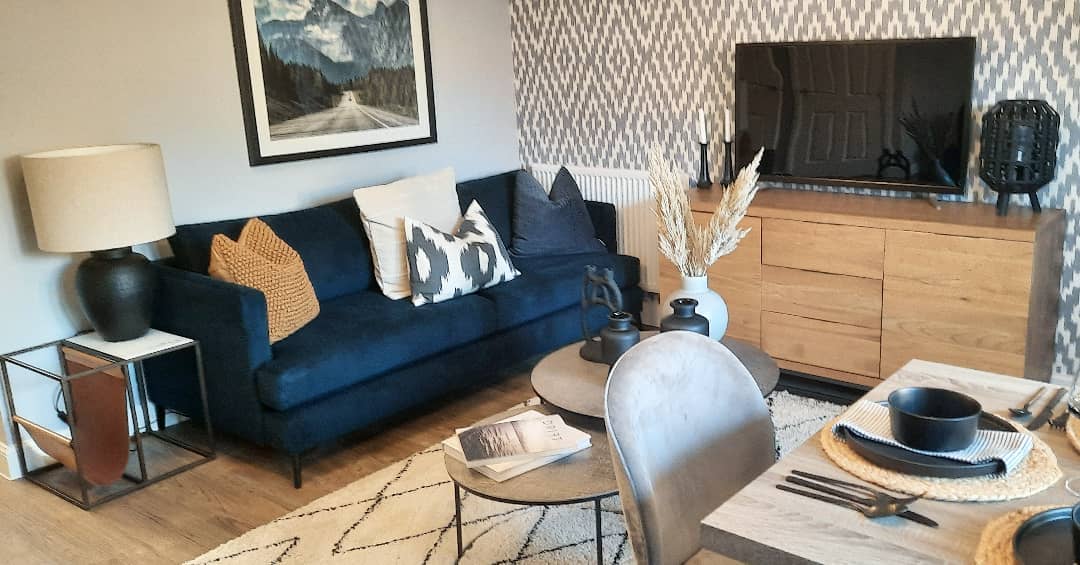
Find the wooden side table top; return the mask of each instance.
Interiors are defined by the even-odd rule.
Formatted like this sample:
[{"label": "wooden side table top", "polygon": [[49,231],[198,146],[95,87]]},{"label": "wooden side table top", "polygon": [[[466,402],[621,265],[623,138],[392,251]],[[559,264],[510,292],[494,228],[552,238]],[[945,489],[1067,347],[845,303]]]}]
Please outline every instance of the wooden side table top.
[{"label": "wooden side table top", "polygon": [[604,421],[559,410],[550,406],[540,405],[536,406],[519,406],[482,420],[476,424],[492,423],[524,411],[533,410],[547,414],[560,414],[568,425],[587,432],[591,438],[591,447],[500,483],[466,467],[464,463],[444,453],[444,460],[448,474],[458,486],[481,497],[507,503],[529,505],[555,505],[591,501],[610,496],[618,492]]},{"label": "wooden side table top", "polygon": [[[606,364],[587,361],[580,356],[579,351],[584,342],[579,341],[555,351],[540,361],[531,373],[531,380],[534,391],[546,402],[568,411],[596,418],[603,418],[605,414],[604,403],[604,394],[609,368]],[[720,341],[747,367],[765,397],[776,387],[779,377],[779,369],[775,361],[763,351],[749,343],[727,336]],[[655,330],[640,333],[643,340],[656,335]]]},{"label": "wooden side table top", "polygon": [[[863,482],[840,469],[823,453],[816,435],[777,463],[703,520],[702,543],[705,549],[745,562],[794,563],[971,563],[982,529],[993,519],[1017,508],[1041,505],[1070,506],[1078,502],[1059,483],[1032,497],[995,503],[971,503],[918,500],[913,509],[941,523],[936,530],[893,517],[872,521],[850,510],[807,500],[775,488],[793,468],[852,481]],[[1018,405],[1044,383],[934,363],[915,360],[865,395],[868,400],[884,400],[892,390],[908,386],[933,386],[960,391],[977,399],[987,412],[1007,416],[1007,407]],[[1063,434],[1046,426],[1035,433],[1053,449],[1066,478],[1080,475],[1080,457]]]}]

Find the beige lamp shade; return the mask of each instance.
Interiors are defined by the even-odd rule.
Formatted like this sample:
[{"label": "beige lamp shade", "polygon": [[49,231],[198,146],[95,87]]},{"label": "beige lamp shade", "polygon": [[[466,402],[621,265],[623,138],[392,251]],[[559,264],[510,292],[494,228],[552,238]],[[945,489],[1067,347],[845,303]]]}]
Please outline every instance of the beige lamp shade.
[{"label": "beige lamp shade", "polygon": [[125,247],[160,240],[175,233],[160,146],[155,144],[127,144],[64,149],[24,155],[21,159],[38,245],[41,250],[53,252],[73,252],[94,251]]}]

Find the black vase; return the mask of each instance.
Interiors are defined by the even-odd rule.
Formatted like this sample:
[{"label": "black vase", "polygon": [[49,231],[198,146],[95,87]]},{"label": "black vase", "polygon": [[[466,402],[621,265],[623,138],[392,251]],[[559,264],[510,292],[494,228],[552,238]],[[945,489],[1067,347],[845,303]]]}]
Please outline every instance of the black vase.
[{"label": "black vase", "polygon": [[695,311],[699,301],[692,298],[677,298],[670,303],[673,313],[661,320],[660,329],[661,333],[678,330],[689,331],[707,336],[709,335],[709,320]]},{"label": "black vase", "polygon": [[94,328],[104,340],[112,342],[134,339],[145,335],[150,328],[153,300],[156,288],[156,276],[146,257],[131,250],[127,247],[94,252],[78,266],[75,279],[76,290],[81,307]]},{"label": "black vase", "polygon": [[632,323],[634,318],[626,312],[618,311],[611,313],[608,319],[608,325],[600,331],[602,357],[604,364],[612,365],[628,350],[640,341],[640,332]]}]

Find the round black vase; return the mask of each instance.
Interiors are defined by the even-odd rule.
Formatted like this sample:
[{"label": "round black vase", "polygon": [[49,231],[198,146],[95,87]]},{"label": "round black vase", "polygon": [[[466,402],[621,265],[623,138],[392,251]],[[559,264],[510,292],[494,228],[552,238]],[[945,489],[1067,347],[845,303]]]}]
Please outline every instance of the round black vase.
[{"label": "round black vase", "polygon": [[604,364],[612,365],[628,350],[640,341],[640,331],[632,324],[633,318],[629,313],[618,311],[612,313],[608,319],[608,325],[600,331],[602,357]]},{"label": "round black vase", "polygon": [[153,299],[156,288],[156,276],[146,257],[131,250],[127,247],[94,252],[78,266],[75,279],[75,287],[81,307],[94,328],[104,340],[112,342],[134,339],[145,335],[150,327]]},{"label": "round black vase", "polygon": [[692,298],[677,298],[670,303],[674,313],[660,320],[660,333],[678,330],[689,331],[707,336],[709,335],[709,320],[696,312],[698,301]]}]

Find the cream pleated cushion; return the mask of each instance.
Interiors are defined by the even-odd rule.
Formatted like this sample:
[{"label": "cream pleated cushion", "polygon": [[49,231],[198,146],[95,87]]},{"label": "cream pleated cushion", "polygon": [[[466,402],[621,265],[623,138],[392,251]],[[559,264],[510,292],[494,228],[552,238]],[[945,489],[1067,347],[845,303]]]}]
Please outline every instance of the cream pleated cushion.
[{"label": "cream pleated cushion", "polygon": [[398,299],[412,296],[404,230],[404,216],[452,234],[461,215],[457,197],[455,175],[451,167],[431,174],[407,178],[389,184],[355,189],[354,194],[371,247],[375,277],[384,295],[392,299]]},{"label": "cream pleated cushion", "polygon": [[233,241],[223,234],[213,235],[210,253],[209,275],[214,278],[253,288],[262,292],[266,297],[270,342],[274,343],[290,335],[311,321],[319,314],[320,306],[300,255],[276,235],[269,226],[257,218],[253,218],[244,226],[237,241]]}]

